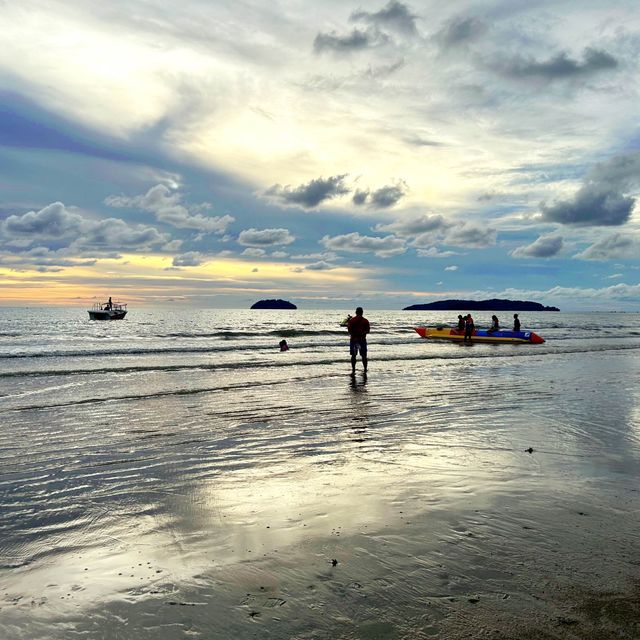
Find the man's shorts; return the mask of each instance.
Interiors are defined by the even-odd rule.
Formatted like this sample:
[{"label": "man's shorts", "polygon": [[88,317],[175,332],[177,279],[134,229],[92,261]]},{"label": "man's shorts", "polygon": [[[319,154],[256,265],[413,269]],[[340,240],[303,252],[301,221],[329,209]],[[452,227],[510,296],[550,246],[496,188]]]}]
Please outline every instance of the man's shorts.
[{"label": "man's shorts", "polygon": [[355,340],[350,342],[350,355],[354,357],[358,355],[359,352],[363,358],[367,358],[367,344],[366,340]]}]

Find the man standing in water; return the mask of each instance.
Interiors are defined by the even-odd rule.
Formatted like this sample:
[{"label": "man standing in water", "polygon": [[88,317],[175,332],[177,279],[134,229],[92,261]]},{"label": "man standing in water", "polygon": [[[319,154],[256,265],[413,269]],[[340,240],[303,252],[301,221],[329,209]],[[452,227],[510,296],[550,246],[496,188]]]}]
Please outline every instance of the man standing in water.
[{"label": "man standing in water", "polygon": [[370,330],[370,326],[369,322],[363,315],[363,311],[362,307],[358,307],[355,312],[356,315],[350,319],[347,325],[347,329],[350,336],[350,350],[352,370],[352,374],[355,374],[356,358],[359,352],[361,356],[365,374],[367,371],[367,341],[366,337]]}]

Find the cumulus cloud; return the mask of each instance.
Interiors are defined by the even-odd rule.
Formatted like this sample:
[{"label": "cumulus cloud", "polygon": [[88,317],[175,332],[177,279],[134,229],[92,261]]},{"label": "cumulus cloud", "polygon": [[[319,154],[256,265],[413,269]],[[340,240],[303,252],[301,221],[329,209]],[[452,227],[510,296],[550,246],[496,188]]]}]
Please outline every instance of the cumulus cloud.
[{"label": "cumulus cloud", "polygon": [[640,258],[640,237],[634,234],[615,233],[596,242],[582,252],[575,255],[574,257],[579,259],[588,260],[603,261],[613,259]]},{"label": "cumulus cloud", "polygon": [[543,301],[547,304],[562,304],[567,301],[571,301],[572,305],[577,306],[589,305],[589,307],[628,302],[637,305],[637,301],[640,297],[640,284],[633,284],[620,283],[603,288],[577,287],[566,287],[556,286],[546,290],[525,290],[508,288],[500,292],[472,292],[474,297],[489,295],[493,297],[502,297],[512,299],[531,299]]},{"label": "cumulus cloud", "polygon": [[343,251],[359,253],[371,252],[380,257],[389,257],[406,252],[406,248],[404,240],[390,235],[383,237],[363,236],[356,232],[347,234],[335,236],[333,237],[326,235],[321,239],[321,243],[328,249],[336,251]]},{"label": "cumulus cloud", "polygon": [[584,52],[582,61],[574,60],[565,52],[559,53],[545,61],[540,62],[532,59],[519,58],[503,61],[497,64],[498,69],[506,75],[517,78],[523,78],[536,77],[548,80],[562,79],[589,75],[600,71],[617,68],[618,62],[616,58],[604,51],[588,47]]},{"label": "cumulus cloud", "polygon": [[115,251],[122,249],[143,249],[167,243],[170,238],[153,227],[142,225],[133,225],[115,217],[98,220],[82,215],[78,211],[70,210],[61,202],[55,202],[38,211],[31,211],[21,215],[11,215],[0,223],[0,242],[7,246],[26,247],[38,244],[55,248],[67,247],[77,251],[90,250]]},{"label": "cumulus cloud", "polygon": [[217,217],[205,215],[199,212],[210,208],[209,203],[188,206],[182,203],[182,197],[180,193],[171,189],[162,183],[150,188],[145,194],[134,196],[116,195],[108,196],[105,200],[105,204],[112,207],[123,208],[138,208],[154,214],[157,220],[178,228],[193,229],[203,233],[210,233],[223,234],[228,226],[236,220],[232,216],[226,215]]},{"label": "cumulus cloud", "polygon": [[252,257],[256,258],[265,256],[267,252],[263,249],[259,248],[248,248],[243,251],[241,255],[247,256],[248,257]]},{"label": "cumulus cloud", "polygon": [[86,221],[80,214],[69,210],[60,202],[54,202],[38,211],[30,211],[22,215],[11,215],[2,222],[0,228],[1,237],[7,242],[19,246],[26,246],[41,240],[58,240],[79,236]]},{"label": "cumulus cloud", "polygon": [[564,242],[562,237],[554,234],[548,234],[537,238],[533,243],[518,247],[511,252],[511,256],[517,258],[527,258],[531,257],[540,258],[548,258],[556,256],[563,249]]},{"label": "cumulus cloud", "polygon": [[476,248],[484,248],[495,245],[497,233],[496,230],[488,226],[480,226],[479,224],[468,222],[458,226],[451,227],[447,232],[443,242],[448,245],[461,247]]},{"label": "cumulus cloud", "polygon": [[362,10],[354,11],[349,18],[351,22],[362,22],[370,24],[380,28],[390,29],[406,35],[417,35],[416,22],[417,16],[411,13],[407,5],[396,0],[390,0],[387,5],[377,12],[370,12]]},{"label": "cumulus cloud", "polygon": [[287,229],[281,228],[276,228],[260,229],[250,228],[240,232],[238,239],[239,244],[250,247],[266,247],[278,245],[288,245],[295,241],[295,237]]},{"label": "cumulus cloud", "polygon": [[359,206],[363,205],[367,202],[370,192],[368,189],[364,190],[357,189],[354,193],[352,197],[352,201],[354,205]]},{"label": "cumulus cloud", "polygon": [[303,267],[296,267],[291,270],[297,273],[301,273],[305,271],[323,271],[330,270],[336,268],[335,266],[325,261],[319,261],[314,263],[309,264]]},{"label": "cumulus cloud", "polygon": [[352,202],[357,205],[362,205],[366,204],[375,208],[389,208],[395,205],[405,194],[407,190],[407,185],[402,181],[397,184],[384,186],[371,192],[368,190],[357,190],[352,197]]},{"label": "cumulus cloud", "polygon": [[418,248],[416,251],[418,256],[422,257],[435,258],[439,258],[450,257],[458,254],[456,252],[448,250],[446,251],[442,251],[437,248],[432,246],[427,248]]},{"label": "cumulus cloud", "polygon": [[450,226],[441,215],[425,215],[415,217],[401,218],[391,223],[385,224],[379,224],[374,227],[374,231],[389,232],[400,237],[413,237],[424,233],[437,231],[445,229]]},{"label": "cumulus cloud", "polygon": [[458,266],[456,265],[451,265],[444,268],[444,271],[456,271],[458,270]]},{"label": "cumulus cloud", "polygon": [[640,184],[640,152],[615,157],[606,162],[597,164],[587,175],[584,182],[572,199],[558,201],[551,205],[541,204],[541,209],[546,220],[569,225],[615,226],[624,224],[631,217],[636,200],[627,193]]},{"label": "cumulus cloud", "polygon": [[425,215],[416,217],[402,218],[388,224],[379,224],[374,227],[374,231],[390,232],[399,237],[411,238],[410,245],[418,249],[425,249],[434,252],[433,245],[437,243],[460,247],[477,248],[484,248],[495,244],[497,232],[493,227],[471,222],[455,223],[447,220],[441,215]]},{"label": "cumulus cloud", "polygon": [[295,205],[311,209],[328,200],[349,193],[350,189],[344,185],[346,174],[333,176],[328,178],[318,178],[294,188],[289,185],[283,186],[276,184],[263,193],[263,194],[285,204]]},{"label": "cumulus cloud", "polygon": [[195,251],[191,251],[174,257],[172,262],[173,266],[177,267],[194,266],[198,266],[202,264],[206,260],[204,256],[200,253]]}]

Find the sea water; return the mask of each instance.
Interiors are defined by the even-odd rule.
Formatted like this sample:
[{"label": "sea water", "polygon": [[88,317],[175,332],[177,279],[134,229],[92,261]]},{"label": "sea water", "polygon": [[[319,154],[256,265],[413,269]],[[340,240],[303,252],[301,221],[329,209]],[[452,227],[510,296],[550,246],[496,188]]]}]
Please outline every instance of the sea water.
[{"label": "sea water", "polygon": [[[471,625],[513,631],[526,615],[553,629],[556,617],[588,630],[595,620],[573,613],[577,602],[600,597],[602,583],[627,595],[638,576],[638,466],[640,450],[640,313],[519,313],[523,328],[546,338],[544,345],[449,344],[424,341],[412,327],[455,322],[458,312],[366,311],[371,324],[369,374],[351,377],[346,330],[338,325],[348,311],[284,311],[133,309],[124,321],[91,322],[83,309],[4,308],[0,318],[0,638],[466,637]],[[489,326],[491,313],[475,312],[476,326]],[[291,349],[281,353],[278,344],[284,337]],[[512,314],[498,314],[505,328]]]}]

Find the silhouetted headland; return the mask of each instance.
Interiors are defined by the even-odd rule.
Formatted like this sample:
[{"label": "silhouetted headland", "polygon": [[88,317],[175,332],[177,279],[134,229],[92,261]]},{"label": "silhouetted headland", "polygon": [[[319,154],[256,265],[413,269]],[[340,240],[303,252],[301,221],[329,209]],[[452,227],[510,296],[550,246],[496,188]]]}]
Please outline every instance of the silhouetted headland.
[{"label": "silhouetted headland", "polygon": [[297,309],[297,306],[290,302],[285,300],[279,299],[268,299],[266,300],[261,300],[253,304],[250,308],[253,309],[285,309],[289,310],[293,309]]},{"label": "silhouetted headland", "polygon": [[517,301],[506,299],[491,299],[479,301],[473,300],[469,300],[449,299],[422,304],[418,304],[407,306],[402,310],[463,310],[486,311],[529,311],[533,312],[546,311],[560,311],[559,308],[552,306],[545,306],[539,303],[530,301]]}]

